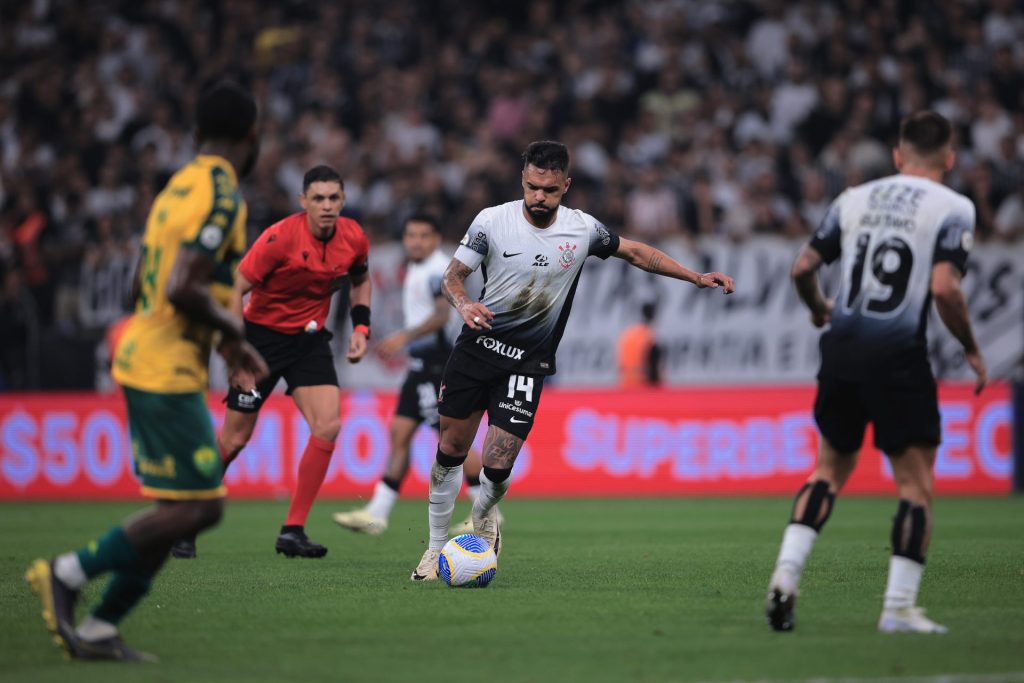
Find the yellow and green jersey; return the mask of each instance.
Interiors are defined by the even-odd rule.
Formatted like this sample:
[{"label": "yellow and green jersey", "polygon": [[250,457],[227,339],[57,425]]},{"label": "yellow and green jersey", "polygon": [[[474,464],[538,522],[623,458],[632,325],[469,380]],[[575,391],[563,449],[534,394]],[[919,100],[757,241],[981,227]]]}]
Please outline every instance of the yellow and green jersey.
[{"label": "yellow and green jersey", "polygon": [[139,296],[134,313],[117,346],[113,366],[113,378],[123,386],[159,393],[204,392],[208,386],[208,364],[214,329],[191,320],[173,306],[167,297],[167,282],[181,248],[198,249],[212,260],[214,268],[210,291],[216,301],[225,306],[230,305],[235,269],[246,248],[246,206],[238,190],[235,172],[229,162],[219,156],[199,155],[176,173],[154,202],[149,215],[143,240]]}]

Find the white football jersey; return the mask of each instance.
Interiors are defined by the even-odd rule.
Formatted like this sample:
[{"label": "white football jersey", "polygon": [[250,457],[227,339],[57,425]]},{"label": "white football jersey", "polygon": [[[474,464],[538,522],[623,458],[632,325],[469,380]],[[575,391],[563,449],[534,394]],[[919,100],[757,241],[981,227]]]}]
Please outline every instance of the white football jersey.
[{"label": "white football jersey", "polygon": [[841,282],[835,300],[830,329],[822,335],[823,372],[859,378],[864,371],[898,372],[910,364],[926,363],[926,326],[930,294],[932,268],[937,262],[950,261],[963,271],[973,242],[975,211],[972,201],[943,185],[922,177],[899,174],[872,181],[846,190],[832,204],[811,243],[828,264],[841,257]]},{"label": "white football jersey", "polygon": [[491,323],[493,329],[473,331],[465,325],[456,342],[457,347],[484,361],[508,370],[528,374],[553,374],[555,370],[555,353],[568,317],[583,263],[591,255],[604,259],[618,251],[619,238],[593,217],[579,210],[560,206],[554,222],[546,229],[535,228],[524,215],[524,201],[518,200],[483,210],[474,220],[454,257],[474,270],[481,266],[484,285],[480,300],[495,316]]},{"label": "white football jersey", "polygon": [[[438,249],[420,263],[410,262],[407,267],[403,287],[403,305],[404,327],[408,329],[418,326],[434,314],[436,298],[443,295],[441,287],[443,275],[449,263],[449,257]],[[423,357],[434,353],[443,348],[447,352],[450,348],[446,338],[444,328],[433,334],[423,336],[411,341],[408,348],[409,354],[413,357]]]}]

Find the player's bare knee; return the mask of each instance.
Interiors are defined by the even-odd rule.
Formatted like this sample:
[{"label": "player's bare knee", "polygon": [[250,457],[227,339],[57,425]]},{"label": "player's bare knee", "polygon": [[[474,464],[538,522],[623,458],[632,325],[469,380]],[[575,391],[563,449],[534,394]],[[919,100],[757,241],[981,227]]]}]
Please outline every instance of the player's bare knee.
[{"label": "player's bare knee", "polygon": [[314,419],[309,427],[312,435],[320,439],[327,441],[335,441],[340,431],[340,419],[336,417]]},{"label": "player's bare knee", "polygon": [[225,506],[224,499],[218,498],[210,500],[194,501],[189,504],[191,522],[195,532],[201,531],[212,527],[219,523],[223,516]]},{"label": "player's bare knee", "polygon": [[449,432],[442,434],[439,440],[439,446],[441,451],[451,456],[466,457],[472,445],[472,440],[461,438]]},{"label": "player's bare knee", "polygon": [[224,450],[227,457],[232,458],[238,455],[239,452],[244,449],[250,439],[251,431],[228,432],[221,434],[220,445]]}]

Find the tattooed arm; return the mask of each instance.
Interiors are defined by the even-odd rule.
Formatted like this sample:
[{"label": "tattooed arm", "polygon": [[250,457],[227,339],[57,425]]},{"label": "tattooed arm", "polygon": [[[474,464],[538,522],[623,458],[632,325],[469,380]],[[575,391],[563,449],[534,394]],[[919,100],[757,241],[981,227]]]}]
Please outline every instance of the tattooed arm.
[{"label": "tattooed arm", "polygon": [[465,280],[472,272],[471,268],[457,259],[453,257],[443,276],[442,285],[442,291],[446,298],[457,311],[467,326],[472,330],[491,329],[489,322],[495,315],[481,303],[473,301],[466,292],[465,285]]},{"label": "tattooed arm", "polygon": [[724,293],[729,294],[736,290],[732,278],[719,272],[713,272],[701,274],[687,268],[676,261],[660,250],[640,242],[620,238],[618,250],[614,255],[645,271],[690,282],[700,288],[708,287],[713,288],[724,287]]},{"label": "tattooed arm", "polygon": [[810,311],[812,323],[815,327],[821,327],[830,322],[832,303],[825,299],[818,284],[817,272],[823,262],[821,254],[812,245],[806,245],[799,253],[791,269],[791,278],[801,299]]}]

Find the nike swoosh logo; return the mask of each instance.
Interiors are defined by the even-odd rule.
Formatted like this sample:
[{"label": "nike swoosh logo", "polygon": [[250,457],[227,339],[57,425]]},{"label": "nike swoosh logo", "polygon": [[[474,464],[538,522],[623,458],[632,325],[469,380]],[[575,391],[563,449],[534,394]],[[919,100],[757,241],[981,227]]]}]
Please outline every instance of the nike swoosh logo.
[{"label": "nike swoosh logo", "polygon": [[520,420],[513,417],[508,419],[511,423],[520,424],[524,424],[528,423],[528,420]]},{"label": "nike swoosh logo", "polygon": [[512,253],[512,254],[505,252],[503,252],[503,257],[508,258],[520,255],[524,252],[522,252]]}]

